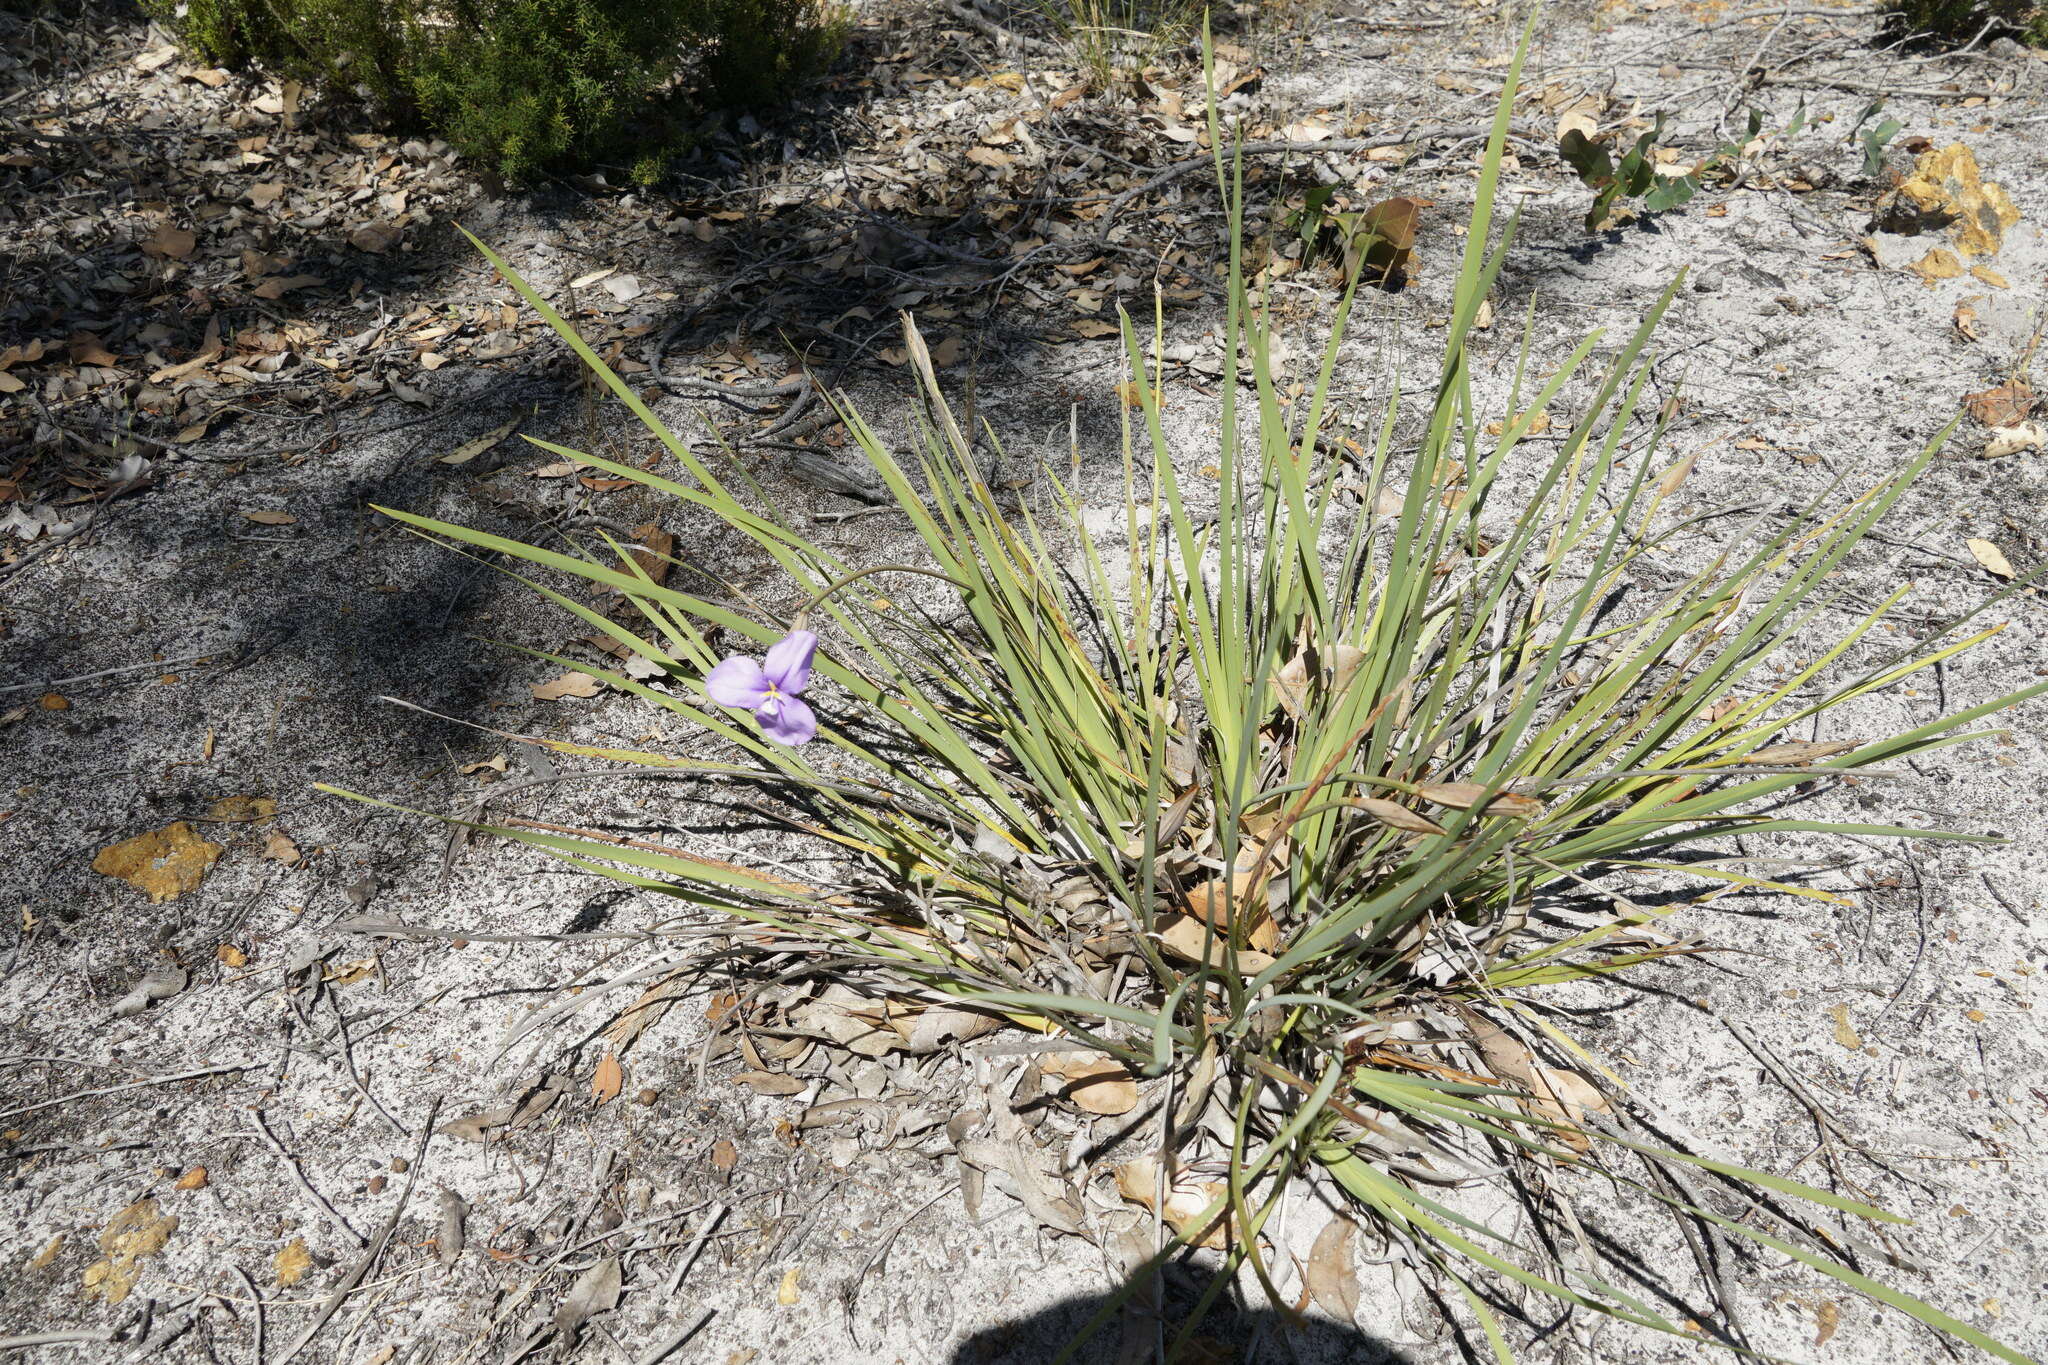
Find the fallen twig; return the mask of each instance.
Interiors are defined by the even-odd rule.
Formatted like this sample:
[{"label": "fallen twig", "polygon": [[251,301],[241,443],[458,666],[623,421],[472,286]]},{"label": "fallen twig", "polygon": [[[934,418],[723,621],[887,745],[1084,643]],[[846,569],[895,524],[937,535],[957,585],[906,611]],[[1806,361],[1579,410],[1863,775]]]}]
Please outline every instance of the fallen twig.
[{"label": "fallen twig", "polygon": [[285,1164],[303,1195],[323,1216],[353,1239],[359,1247],[367,1245],[369,1239],[355,1229],[312,1185],[297,1161],[269,1129],[261,1108],[252,1111],[258,1133]]},{"label": "fallen twig", "polygon": [[18,1107],[0,1112],[0,1119],[12,1118],[74,1101],[163,1084],[215,1075],[256,1069],[256,1064],[246,1063],[215,1066],[171,1075],[149,1078],[124,1084],[75,1092],[59,1098]]},{"label": "fallen twig", "polygon": [[[358,1286],[387,1248],[422,1172],[426,1151],[435,1127],[435,1122],[442,1100],[435,1097],[422,1124],[409,1169],[407,1181],[395,1205],[374,1242],[358,1260],[323,1306],[315,1320],[301,1337],[275,1364],[286,1365],[303,1350],[340,1308],[341,1304]],[[261,1365],[261,1307],[258,1303],[258,1360]]]},{"label": "fallen twig", "polygon": [[[1235,144],[1228,150],[1236,155],[1267,155],[1353,153],[1382,147],[1400,146],[1432,139],[1483,137],[1491,131],[1487,124],[1411,128],[1401,134],[1372,138],[1333,139],[1321,141],[1260,140]],[[1199,169],[1214,167],[1213,153],[1203,151],[1166,167],[1144,182],[1124,190],[1110,200],[1096,237],[1097,245],[1106,243],[1115,219],[1129,203]]]},{"label": "fallen twig", "polygon": [[0,1337],[0,1351],[26,1349],[38,1346],[77,1343],[103,1343],[113,1341],[115,1334],[109,1329],[81,1329]]}]

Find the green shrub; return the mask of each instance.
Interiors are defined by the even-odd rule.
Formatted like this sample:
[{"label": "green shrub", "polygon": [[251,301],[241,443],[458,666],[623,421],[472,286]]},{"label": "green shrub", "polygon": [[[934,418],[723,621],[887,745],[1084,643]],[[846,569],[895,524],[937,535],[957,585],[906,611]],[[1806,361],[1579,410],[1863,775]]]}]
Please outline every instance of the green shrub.
[{"label": "green shrub", "polygon": [[839,26],[819,0],[328,0],[145,0],[152,13],[173,21],[197,56],[226,66],[253,62],[333,88],[353,90],[392,123],[430,128],[480,164],[513,181],[573,158],[618,154],[633,146],[637,117],[685,72],[695,73],[694,88],[712,103],[757,103],[771,99],[830,57]]},{"label": "green shrub", "polygon": [[2048,6],[2034,0],[1892,0],[1889,8],[1896,23],[1906,31],[1951,41],[1968,41],[1975,38],[1990,24],[2009,31],[2031,46],[2048,46]]}]

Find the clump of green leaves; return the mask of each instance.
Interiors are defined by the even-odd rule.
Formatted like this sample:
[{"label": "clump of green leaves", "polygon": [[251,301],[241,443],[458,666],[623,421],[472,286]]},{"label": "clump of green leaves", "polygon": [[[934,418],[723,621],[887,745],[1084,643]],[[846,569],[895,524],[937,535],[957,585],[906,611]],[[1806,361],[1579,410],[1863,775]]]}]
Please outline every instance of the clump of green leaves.
[{"label": "clump of green leaves", "polygon": [[638,156],[654,174],[660,155],[635,149],[667,140],[655,102],[682,78],[703,98],[718,103],[760,103],[777,97],[832,56],[841,22],[822,0],[465,0],[145,0],[152,13],[176,23],[185,42],[207,60],[232,65],[254,61],[289,75],[362,96],[390,123],[436,130],[462,152],[509,181],[526,179],[545,168],[597,157]]},{"label": "clump of green leaves", "polygon": [[1882,112],[1884,101],[1880,98],[1869,103],[1851,126],[1847,135],[1850,145],[1859,147],[1863,155],[1860,172],[1863,179],[1874,179],[1884,170],[1887,146],[1903,128],[1903,124],[1888,115],[1873,125],[1869,121]]},{"label": "clump of green leaves", "polygon": [[1584,220],[1590,233],[1616,225],[1623,199],[1640,199],[1643,212],[1663,212],[1688,202],[1700,188],[1700,174],[1706,165],[1678,174],[1661,168],[1656,152],[1667,116],[1659,112],[1652,127],[1640,133],[1616,158],[1602,140],[1576,127],[1566,128],[1559,140],[1559,155],[1597,195]]},{"label": "clump of green leaves", "polygon": [[1635,214],[1624,202],[1639,199],[1641,212],[1657,213],[1680,207],[1696,195],[1708,174],[1731,174],[1733,166],[1769,141],[1792,139],[1807,125],[1807,110],[1803,99],[1784,128],[1764,138],[1765,117],[1757,108],[1749,107],[1742,142],[1725,142],[1688,167],[1661,144],[1667,115],[1658,112],[1651,127],[1638,134],[1617,157],[1608,150],[1608,136],[1594,130],[1590,120],[1563,128],[1559,138],[1559,155],[1597,195],[1585,219],[1589,233],[1621,225]]},{"label": "clump of green leaves", "polygon": [[[1516,59],[1491,128],[1435,383],[1380,410],[1369,450],[1326,443],[1349,295],[1305,384],[1279,372],[1271,323],[1246,286],[1242,174],[1212,104],[1209,127],[1231,225],[1217,445],[1177,451],[1162,422],[1162,321],[1147,339],[1125,318],[1127,412],[1114,538],[1051,470],[1042,515],[998,497],[913,325],[904,342],[923,400],[907,458],[843,403],[838,412],[922,546],[938,600],[839,590],[876,572],[722,478],[497,257],[485,254],[674,457],[676,477],[534,441],[725,522],[772,572],[739,585],[683,559],[675,585],[616,539],[563,552],[387,508],[420,533],[562,582],[527,581],[651,666],[618,669],[543,652],[684,721],[714,755],[644,752],[514,736],[568,754],[640,766],[777,821],[824,856],[802,864],[618,843],[537,826],[463,822],[712,917],[748,922],[723,964],[789,981],[793,957],[872,1000],[877,1019],[963,1011],[1084,1051],[1160,1100],[1154,1173],[1165,1188],[1202,1163],[1148,1270],[1200,1243],[1221,1248],[1223,1269],[1169,1351],[1177,1355],[1234,1272],[1248,1265],[1280,1302],[1258,1233],[1298,1186],[1319,1186],[1465,1304],[1503,1359],[1508,1346],[1481,1279],[1541,1292],[1580,1310],[1680,1336],[1686,1329],[1623,1287],[1630,1277],[1551,1192],[1597,1200],[1619,1189],[1778,1254],[2016,1365],[2024,1359],[1971,1326],[1842,1263],[1840,1219],[1904,1222],[1860,1199],[1657,1144],[1610,1109],[1583,1044],[1527,1002],[1557,984],[1628,973],[1697,948],[1640,932],[1671,910],[1628,899],[1632,877],[1831,901],[1824,889],[1759,877],[1721,847],[1735,833],[1982,840],[1983,835],[1803,816],[1796,792],[1975,738],[1957,730],[2047,690],[2048,681],[1894,734],[1812,742],[1840,708],[1957,657],[2001,628],[1955,626],[1888,654],[1874,648],[1906,588],[1862,608],[1834,642],[1811,647],[1840,568],[1934,456],[1937,441],[1860,493],[1832,490],[1792,515],[1763,521],[1677,582],[1635,572],[1697,523],[1669,512],[1688,465],[1660,454],[1661,421],[1643,407],[1654,329],[1678,282],[1619,346],[1598,335],[1533,364],[1528,328],[1503,417],[1485,424],[1466,350],[1514,237],[1495,239],[1493,211],[1520,63]],[[803,698],[820,716],[816,741],[787,748],[703,689],[721,656],[773,646],[802,617],[824,640]],[[1518,1207],[1545,1225],[1526,1238],[1463,1213],[1439,1185],[1525,1179],[1536,1185]],[[1532,933],[1532,915],[1590,893],[1611,908],[1565,931]],[[1527,439],[1579,377],[1580,411],[1538,445]],[[578,599],[590,586],[632,606],[637,628]],[[1396,441],[1409,402],[1422,407],[1419,435]],[[1038,1216],[1087,1229],[1048,1195]]]},{"label": "clump of green leaves", "polygon": [[1891,0],[1888,9],[1896,25],[1909,34],[1924,35],[1942,42],[1968,42],[1989,31],[2004,31],[2030,46],[2048,47],[2048,7],[2037,0]]}]

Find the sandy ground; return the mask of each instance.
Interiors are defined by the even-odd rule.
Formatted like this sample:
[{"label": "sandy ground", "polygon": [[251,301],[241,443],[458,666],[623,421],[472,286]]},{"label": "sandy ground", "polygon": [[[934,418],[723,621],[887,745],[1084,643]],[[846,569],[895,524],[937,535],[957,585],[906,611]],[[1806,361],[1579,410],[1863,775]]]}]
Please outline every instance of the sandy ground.
[{"label": "sandy ground", "polygon": [[[153,489],[9,581],[0,636],[0,748],[0,873],[15,921],[0,993],[0,1337],[57,1334],[17,1359],[271,1361],[1045,1361],[1118,1276],[1111,1253],[1043,1231],[998,1192],[969,1215],[944,1125],[956,1059],[849,1066],[814,1055],[803,1094],[756,1095],[702,1046],[717,978],[703,979],[627,1052],[618,1099],[591,1094],[608,1017],[693,947],[634,934],[667,912],[505,844],[453,848],[437,825],[315,795],[317,780],[436,810],[522,772],[516,745],[378,698],[510,730],[597,742],[693,743],[620,697],[535,701],[529,687],[560,671],[487,642],[562,648],[576,632],[501,578],[400,532],[372,502],[529,535],[569,504],[526,472],[547,458],[507,446],[481,469],[435,458],[540,402],[523,430],[578,445],[605,439],[571,392],[454,367],[433,375],[431,421],[301,458],[237,461],[232,439],[165,456]],[[2033,1356],[2048,1352],[2048,1069],[2040,995],[2048,873],[2048,746],[2037,706],[2001,736],[1917,761],[1896,780],[1826,796],[1821,808],[2010,836],[2008,844],[1780,845],[1754,853],[1840,864],[1814,882],[1849,894],[1853,909],[1750,895],[1683,912],[1676,926],[1736,951],[1560,997],[1663,1133],[1707,1152],[1868,1197],[1913,1219],[1859,1263]],[[1797,99],[1845,124],[1884,86],[1907,136],[1964,141],[2025,214],[1994,263],[2009,289],[1966,276],[1929,283],[1899,267],[1918,247],[1869,236],[1868,191],[1836,126],[1802,132],[1753,184],[1711,189],[1683,211],[1593,237],[1578,224],[1589,194],[1537,150],[1507,177],[1524,217],[1475,366],[1490,400],[1503,402],[1528,304],[1539,370],[1597,326],[1610,353],[1681,266],[1691,271],[1661,334],[1653,399],[1686,395],[1670,448],[1698,456],[1687,505],[1775,510],[1906,458],[2027,351],[2048,282],[2048,62],[1984,50],[1952,58],[1887,47],[1867,16],[1793,26],[1778,42],[1834,44],[1827,82],[1757,92],[1781,127]],[[2048,521],[2048,453],[1978,459],[1984,432],[1969,424],[1841,579],[1848,609],[1911,580],[1907,623],[1932,621],[1996,589],[1965,540],[1991,540],[2024,572],[2040,562]],[[1405,105],[1454,124],[1489,106],[1511,35],[1496,19],[1413,29],[1318,21],[1302,44],[1275,43],[1262,99],[1303,114]],[[1678,114],[1679,135],[1706,147],[1735,75],[1777,16],[1701,35],[1699,15],[1677,6],[1553,11],[1531,59],[1533,82],[1572,80]],[[1756,1347],[1801,1360],[1943,1359],[1936,1337],[1780,1256],[1740,1256],[1726,1267]],[[1485,1348],[1441,1323],[1432,1287],[1365,1265],[1358,1321],[1293,1331],[1268,1311],[1220,1322],[1215,1359],[1452,1362]],[[1089,496],[1115,493],[1108,344],[1016,351],[980,381],[980,408],[1022,455],[1065,457],[1069,403],[1083,399]],[[2048,608],[2029,594],[1994,613],[2009,626],[1972,655],[1830,724],[1901,727],[2024,684],[2048,666]],[[664,838],[716,857],[760,836],[651,785],[577,781],[502,799],[499,812]],[[1393,356],[1426,373],[1458,247],[1426,237],[1415,283],[1367,301],[1340,373],[1360,400],[1384,389]],[[1592,1233],[1629,1254],[1630,1288],[1683,1319],[1707,1301],[1676,1225],[1641,1201],[1588,1187],[1569,1192]],[[596,210],[539,198],[484,202],[467,218],[544,288],[586,268],[548,241],[605,230]],[[198,890],[161,904],[92,868],[101,849],[179,821],[223,850]],[[1514,1343],[1531,1360],[1692,1360],[1708,1348],[1558,1316],[1537,1302]],[[1349,173],[1434,200],[1443,225],[1465,217],[1470,149],[1404,167],[1348,162]],[[597,505],[612,523],[662,522],[688,554],[728,564],[719,534],[629,492]],[[893,558],[904,529],[878,515],[818,524],[853,553]],[[863,370],[847,381],[855,402],[889,430],[908,382]],[[430,1129],[524,1100],[517,1128],[489,1144]],[[812,1103],[887,1094],[890,1103],[837,1126],[792,1127]],[[1192,392],[1173,417],[1190,470],[1205,462],[1206,408]],[[652,241],[639,268],[702,279],[686,245]],[[141,981],[172,968],[183,988],[137,1013],[116,1008]],[[777,491],[822,517],[860,506],[807,483]],[[1303,1256],[1325,1215],[1306,1200],[1279,1235]],[[1708,522],[1667,568],[1675,579],[1740,518]],[[1168,339],[1197,351],[1210,321],[1199,307],[1172,319]],[[617,1305],[560,1334],[557,1314],[610,1296]],[[705,417],[674,398],[660,410],[694,440]],[[1067,1151],[1077,1119],[1055,1115],[1038,1141]],[[237,822],[229,797],[273,799],[275,813]],[[443,288],[483,290],[482,267],[456,263]],[[1290,285],[1311,322],[1328,293]],[[289,510],[290,525],[251,523],[249,508]],[[1427,26],[1447,10],[1379,18]]]}]

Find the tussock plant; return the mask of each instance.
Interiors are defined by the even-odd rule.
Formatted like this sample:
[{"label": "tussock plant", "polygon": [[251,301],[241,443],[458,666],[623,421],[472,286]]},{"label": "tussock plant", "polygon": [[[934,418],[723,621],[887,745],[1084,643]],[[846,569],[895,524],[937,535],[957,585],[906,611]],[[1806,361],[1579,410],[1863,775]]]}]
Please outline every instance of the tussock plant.
[{"label": "tussock plant", "polygon": [[[1266,1224],[1292,1186],[1324,1190],[1465,1308],[1506,1360],[1501,1309],[1533,1292],[1662,1332],[1700,1332],[1631,1294],[1565,1202],[1628,1190],[1722,1239],[1769,1248],[1999,1358],[2023,1358],[1966,1324],[1851,1268],[1859,1225],[1906,1221],[1857,1199],[1649,1141],[1583,1047],[1532,1001],[1559,984],[1626,973],[1698,946],[1646,931],[1661,913],[1625,895],[1648,878],[1829,900],[1730,862],[1732,834],[1972,839],[1984,836],[1804,817],[1794,791],[1972,739],[1966,728],[2048,684],[1885,737],[1828,743],[1794,739],[1838,707],[1899,684],[1997,632],[1968,626],[1863,667],[1847,665],[1906,590],[1871,605],[1809,665],[1773,670],[1820,618],[1836,570],[1935,455],[1931,445],[1873,488],[1838,492],[1752,531],[1674,587],[1633,586],[1630,571],[1672,534],[1660,421],[1643,404],[1653,330],[1677,283],[1602,367],[1590,336],[1539,382],[1518,378],[1505,419],[1489,428],[1467,373],[1467,337],[1514,235],[1491,230],[1518,58],[1494,118],[1435,387],[1394,399],[1362,452],[1322,445],[1347,297],[1311,384],[1283,398],[1268,320],[1247,292],[1232,230],[1219,444],[1176,452],[1161,419],[1162,376],[1126,318],[1125,502],[1113,540],[1051,472],[1052,515],[1020,509],[994,494],[911,323],[904,337],[923,394],[912,456],[902,456],[845,404],[840,415],[923,545],[916,567],[848,563],[685,446],[495,254],[490,259],[688,472],[678,479],[537,442],[721,519],[777,567],[785,618],[735,586],[666,586],[619,542],[566,554],[392,509],[420,533],[532,568],[537,591],[660,668],[652,679],[560,659],[687,721],[721,760],[530,741],[736,789],[831,858],[832,876],[513,827],[476,825],[595,873],[749,925],[734,941],[801,955],[894,1018],[976,1016],[1031,1035],[1004,1053],[1087,1059],[1144,1087],[1160,1263],[1203,1244],[1222,1265],[1201,1309],[1242,1269],[1275,1291]],[[1519,1182],[1539,1229],[1514,1237],[1471,1213],[1466,1187]],[[1537,417],[1580,375],[1593,394],[1561,442],[1526,442]],[[1530,913],[1592,891],[1603,910],[1579,931],[1538,932]],[[565,577],[621,595],[639,614],[632,630],[540,579]],[[1212,104],[1210,130],[1232,222],[1243,223],[1242,177]],[[1206,463],[1202,498],[1178,472]]]},{"label": "tussock plant", "polygon": [[1122,75],[1139,72],[1159,56],[1198,36],[1201,10],[1189,0],[1039,0],[1039,8],[1095,91],[1114,89]]}]

